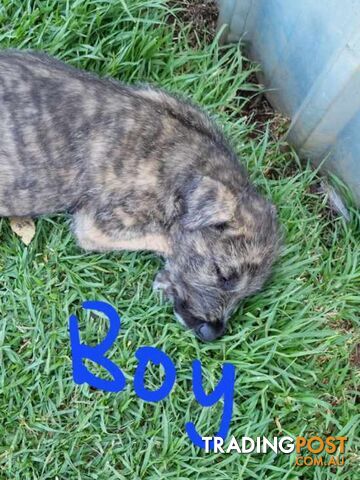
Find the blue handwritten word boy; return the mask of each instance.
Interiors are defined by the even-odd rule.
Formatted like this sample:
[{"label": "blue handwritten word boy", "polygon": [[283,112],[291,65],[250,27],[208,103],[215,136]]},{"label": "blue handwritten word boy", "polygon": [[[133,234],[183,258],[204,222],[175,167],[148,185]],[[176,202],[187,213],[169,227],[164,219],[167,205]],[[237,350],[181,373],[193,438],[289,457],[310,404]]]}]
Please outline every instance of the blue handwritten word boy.
[{"label": "blue handwritten word boy", "polygon": [[[109,320],[110,327],[106,336],[97,346],[90,346],[81,342],[78,321],[76,315],[71,315],[69,319],[70,338],[72,353],[73,376],[75,383],[80,384],[86,383],[93,387],[110,392],[119,392],[125,388],[126,384],[125,376],[119,367],[105,356],[106,352],[111,348],[118,336],[121,326],[121,320],[115,309],[109,303],[98,301],[87,301],[82,304],[84,309],[97,311],[106,315]],[[175,366],[170,357],[156,347],[144,346],[138,349],[135,354],[138,362],[134,378],[134,390],[138,397],[148,402],[159,402],[169,395],[176,381],[176,371]],[[194,360],[192,364],[192,376],[193,390],[196,400],[204,407],[211,407],[223,397],[224,406],[219,431],[213,436],[225,439],[228,435],[232,414],[235,377],[235,367],[228,363],[223,365],[222,377],[212,393],[206,394],[202,384],[202,368],[200,360]],[[147,367],[149,362],[163,367],[165,374],[162,385],[156,390],[150,390],[145,387],[144,380]],[[112,376],[113,380],[104,379],[92,373],[84,364],[84,359],[88,359],[104,368]],[[185,426],[187,434],[192,442],[200,448],[205,448],[205,443],[192,422],[187,422]],[[214,448],[210,441],[210,449]]]}]

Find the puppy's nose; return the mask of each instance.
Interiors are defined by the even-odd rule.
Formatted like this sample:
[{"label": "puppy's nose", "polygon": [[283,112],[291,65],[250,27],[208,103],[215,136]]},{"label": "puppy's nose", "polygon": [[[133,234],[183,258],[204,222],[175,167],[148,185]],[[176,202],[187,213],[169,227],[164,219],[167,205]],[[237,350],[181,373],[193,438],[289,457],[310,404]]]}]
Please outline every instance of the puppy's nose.
[{"label": "puppy's nose", "polygon": [[224,334],[225,330],[225,326],[223,322],[209,323],[211,322],[204,322],[197,328],[196,333],[199,339],[205,342],[209,342],[214,340],[220,337]]}]

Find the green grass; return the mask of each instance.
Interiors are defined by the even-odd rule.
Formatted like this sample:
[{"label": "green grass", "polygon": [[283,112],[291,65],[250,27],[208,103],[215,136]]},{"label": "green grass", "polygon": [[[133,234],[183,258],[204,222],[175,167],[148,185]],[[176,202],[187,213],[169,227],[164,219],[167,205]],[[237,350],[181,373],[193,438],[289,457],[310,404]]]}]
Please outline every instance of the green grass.
[{"label": "green grass", "polygon": [[[0,47],[40,48],[72,64],[128,82],[147,81],[190,96],[220,121],[260,190],[277,204],[286,243],[271,280],[263,291],[244,303],[232,320],[228,335],[213,344],[202,344],[175,323],[171,308],[152,293],[151,283],[162,262],[152,254],[143,253],[83,254],[69,232],[68,218],[61,216],[36,220],[36,237],[28,248],[11,232],[7,218],[0,220],[0,479],[217,479],[348,479],[356,477],[356,430],[359,426],[359,411],[356,407],[356,372],[350,358],[359,339],[358,330],[360,304],[359,213],[351,209],[351,222],[329,216],[325,197],[311,193],[318,179],[309,167],[301,167],[294,153],[285,151],[273,137],[271,124],[265,129],[254,121],[245,105],[250,92],[258,89],[249,79],[253,67],[243,60],[237,45],[219,49],[216,43],[194,47],[188,43],[189,29],[180,23],[168,23],[166,2],[160,0],[60,1],[3,0],[0,6]],[[192,397],[191,361],[200,358],[207,388],[217,383],[223,362],[235,364],[237,373],[234,410],[230,434],[240,438],[245,435],[273,437],[280,434],[299,435],[348,435],[346,468],[294,467],[294,455],[208,455],[192,445],[185,434],[185,421],[194,421],[203,435],[213,434],[218,427],[221,410],[220,405],[203,410]],[[127,388],[119,394],[96,391],[73,383],[68,328],[69,313],[76,313],[81,320],[82,338],[96,342],[106,333],[106,321],[81,314],[80,303],[86,299],[106,300],[117,308],[123,319],[121,334],[110,355],[127,377]],[[135,351],[142,345],[156,346],[168,354],[176,364],[177,382],[169,398],[155,405],[138,400],[131,385],[136,366]],[[159,385],[158,371],[154,368],[148,374],[148,384]],[[173,28],[178,32],[178,40],[173,44]]]}]

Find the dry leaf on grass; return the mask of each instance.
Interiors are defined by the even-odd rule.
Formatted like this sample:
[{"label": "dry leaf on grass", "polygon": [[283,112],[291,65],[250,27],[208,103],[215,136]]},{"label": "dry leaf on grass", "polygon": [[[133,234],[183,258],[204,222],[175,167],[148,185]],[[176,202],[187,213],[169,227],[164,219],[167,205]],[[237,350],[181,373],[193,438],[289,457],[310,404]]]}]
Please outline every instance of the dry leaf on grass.
[{"label": "dry leaf on grass", "polygon": [[31,218],[21,217],[12,217],[10,220],[10,226],[13,232],[17,234],[21,239],[25,245],[29,245],[35,234],[35,226],[34,222]]}]

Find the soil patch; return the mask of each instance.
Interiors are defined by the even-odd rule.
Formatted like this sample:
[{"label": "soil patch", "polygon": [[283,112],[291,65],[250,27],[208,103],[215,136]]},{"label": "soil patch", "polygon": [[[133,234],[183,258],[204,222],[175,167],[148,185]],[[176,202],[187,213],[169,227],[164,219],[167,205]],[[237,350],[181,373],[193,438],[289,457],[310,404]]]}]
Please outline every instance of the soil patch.
[{"label": "soil patch", "polygon": [[[189,40],[190,45],[195,48],[200,44],[211,42],[216,34],[216,29],[218,14],[218,8],[214,0],[169,0],[168,4],[169,8],[181,9],[175,13],[176,17],[185,25],[191,25]],[[169,16],[169,23],[175,23],[175,17]],[[176,30],[176,37],[180,30]]]}]

